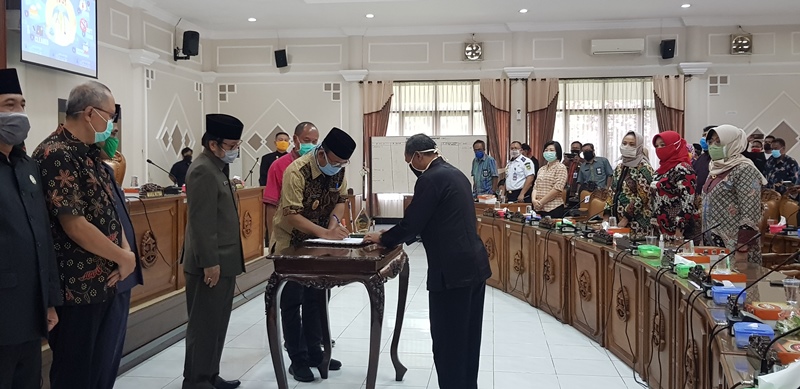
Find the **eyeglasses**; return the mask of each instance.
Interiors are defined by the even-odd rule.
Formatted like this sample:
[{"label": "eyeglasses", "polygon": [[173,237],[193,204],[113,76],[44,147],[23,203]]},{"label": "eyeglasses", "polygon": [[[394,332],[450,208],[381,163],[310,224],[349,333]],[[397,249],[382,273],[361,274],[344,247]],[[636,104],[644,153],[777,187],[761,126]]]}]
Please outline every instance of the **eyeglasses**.
[{"label": "eyeglasses", "polygon": [[108,120],[116,123],[119,116],[119,113],[117,112],[112,113],[102,109],[102,108],[93,107],[94,110],[100,111],[109,115],[109,119]]},{"label": "eyeglasses", "polygon": [[234,150],[239,149],[243,141],[240,140],[233,143],[231,143],[223,141],[221,144],[222,148],[226,150]]},{"label": "eyeglasses", "polygon": [[327,151],[325,151],[324,155],[325,153],[326,162],[331,165],[335,167],[345,167],[349,165],[350,161],[348,160],[340,162],[335,163],[331,162],[327,155]]}]

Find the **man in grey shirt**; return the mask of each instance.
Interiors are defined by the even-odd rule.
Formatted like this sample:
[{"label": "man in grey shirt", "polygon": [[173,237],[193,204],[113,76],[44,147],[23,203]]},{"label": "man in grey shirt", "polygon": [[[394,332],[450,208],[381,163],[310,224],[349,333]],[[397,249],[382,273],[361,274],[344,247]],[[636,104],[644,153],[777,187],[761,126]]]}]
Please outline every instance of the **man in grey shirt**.
[{"label": "man in grey shirt", "polygon": [[609,186],[613,177],[614,172],[607,158],[596,156],[594,147],[592,143],[587,143],[582,146],[583,157],[585,161],[581,166],[578,175],[578,183],[582,190],[594,191],[596,189],[603,189]]}]

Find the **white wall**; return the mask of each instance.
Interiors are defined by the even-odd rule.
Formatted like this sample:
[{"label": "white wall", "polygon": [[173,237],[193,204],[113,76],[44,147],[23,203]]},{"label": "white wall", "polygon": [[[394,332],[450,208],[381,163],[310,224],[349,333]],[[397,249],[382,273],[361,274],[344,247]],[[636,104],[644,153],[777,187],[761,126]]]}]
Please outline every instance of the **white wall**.
[{"label": "white wall", "polygon": [[[162,128],[177,125],[197,152],[206,113],[221,112],[236,115],[245,122],[243,157],[233,174],[244,176],[255,158],[270,151],[276,125],[290,133],[297,121],[311,120],[325,135],[330,127],[339,126],[350,133],[359,145],[348,171],[350,186],[360,193],[362,103],[359,84],[342,80],[339,70],[368,69],[368,80],[426,80],[495,78],[504,76],[504,67],[526,66],[535,68],[531,77],[614,77],[677,74],[680,62],[711,62],[707,74],[693,77],[687,84],[686,134],[689,141],[696,142],[704,125],[727,123],[766,133],[777,132],[793,145],[800,140],[800,26],[744,26],[754,34],[754,55],[734,56],[727,54],[728,35],[737,31],[735,27],[699,27],[476,34],[475,39],[484,43],[485,60],[474,64],[461,61],[463,43],[472,39],[470,34],[413,36],[364,36],[276,39],[201,40],[201,55],[189,61],[172,62],[173,26],[116,1],[99,2],[100,57],[99,80],[109,85],[123,109],[123,150],[128,160],[128,176],[137,175],[165,184],[166,176],[146,166],[147,157],[167,166],[177,158],[172,147],[163,146]],[[37,144],[56,126],[57,98],[66,98],[69,90],[85,78],[30,65],[19,64],[19,33],[12,31],[9,36],[10,66],[19,68],[34,130],[28,144]],[[592,38],[645,38],[647,51],[642,55],[591,56],[589,46]],[[523,83],[515,82],[512,87],[512,139],[526,140],[524,120],[516,121],[515,109],[525,107]],[[657,53],[660,39],[677,39],[676,58],[663,61]],[[273,50],[287,48],[290,66],[280,70],[274,66]],[[709,93],[711,76],[727,76],[728,84],[719,86],[718,93]],[[324,84],[340,84],[339,102],[323,89]],[[237,93],[226,93],[227,101],[220,101],[220,85],[233,85]],[[800,158],[800,147],[794,147],[789,153]],[[147,73],[156,76],[147,90]],[[259,146],[258,137],[267,141]]]}]

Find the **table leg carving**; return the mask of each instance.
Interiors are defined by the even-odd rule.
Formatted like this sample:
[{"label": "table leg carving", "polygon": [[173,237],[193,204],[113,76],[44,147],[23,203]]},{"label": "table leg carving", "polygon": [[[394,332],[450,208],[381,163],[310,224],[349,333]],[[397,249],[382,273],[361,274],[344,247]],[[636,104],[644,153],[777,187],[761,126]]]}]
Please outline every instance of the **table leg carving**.
[{"label": "table leg carving", "polygon": [[331,358],[331,341],[329,321],[328,302],[327,293],[329,289],[320,289],[314,291],[319,293],[320,309],[320,317],[322,322],[321,326],[322,334],[323,356],[322,361],[318,368],[321,379],[328,379],[329,365]]},{"label": "table leg carving", "polygon": [[370,300],[371,310],[370,347],[366,386],[367,389],[374,389],[377,381],[377,373],[381,342],[381,336],[383,319],[385,294],[384,293],[384,280],[380,277],[376,275],[365,281],[364,284],[367,289]]},{"label": "table leg carving", "polygon": [[407,300],[409,276],[410,269],[407,259],[399,275],[399,287],[398,304],[394,332],[391,347],[391,358],[396,374],[396,381],[402,381],[407,370],[407,369],[400,361],[398,357],[398,348],[404,317],[404,313]]},{"label": "table leg carving", "polygon": [[280,340],[281,336],[281,330],[278,324],[278,318],[280,302],[280,296],[282,288],[285,283],[285,279],[277,273],[273,273],[268,282],[265,292],[266,321],[269,344],[275,373],[279,389],[288,389],[287,373],[284,365],[282,345]]}]

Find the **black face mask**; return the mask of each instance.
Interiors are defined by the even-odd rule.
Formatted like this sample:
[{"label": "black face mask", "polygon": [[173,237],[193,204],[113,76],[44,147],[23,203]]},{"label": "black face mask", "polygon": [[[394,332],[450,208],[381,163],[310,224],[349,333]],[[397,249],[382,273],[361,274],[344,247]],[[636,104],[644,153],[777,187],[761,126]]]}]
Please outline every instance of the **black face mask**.
[{"label": "black face mask", "polygon": [[192,160],[192,155],[185,155],[184,157],[183,155],[183,160],[186,162],[191,162]]},{"label": "black face mask", "polygon": [[585,151],[583,152],[584,158],[585,160],[590,161],[594,159],[595,155],[593,151]]},{"label": "black face mask", "polygon": [[571,149],[571,154],[575,155],[579,155],[580,154],[580,150],[577,150],[573,149],[572,151]]},{"label": "black face mask", "polygon": [[765,144],[763,148],[765,152],[766,151],[771,151],[772,149],[772,148],[771,144]]},{"label": "black face mask", "polygon": [[423,172],[421,172],[413,168],[411,164],[408,164],[408,165],[410,169],[414,174],[417,178],[419,178]]}]

